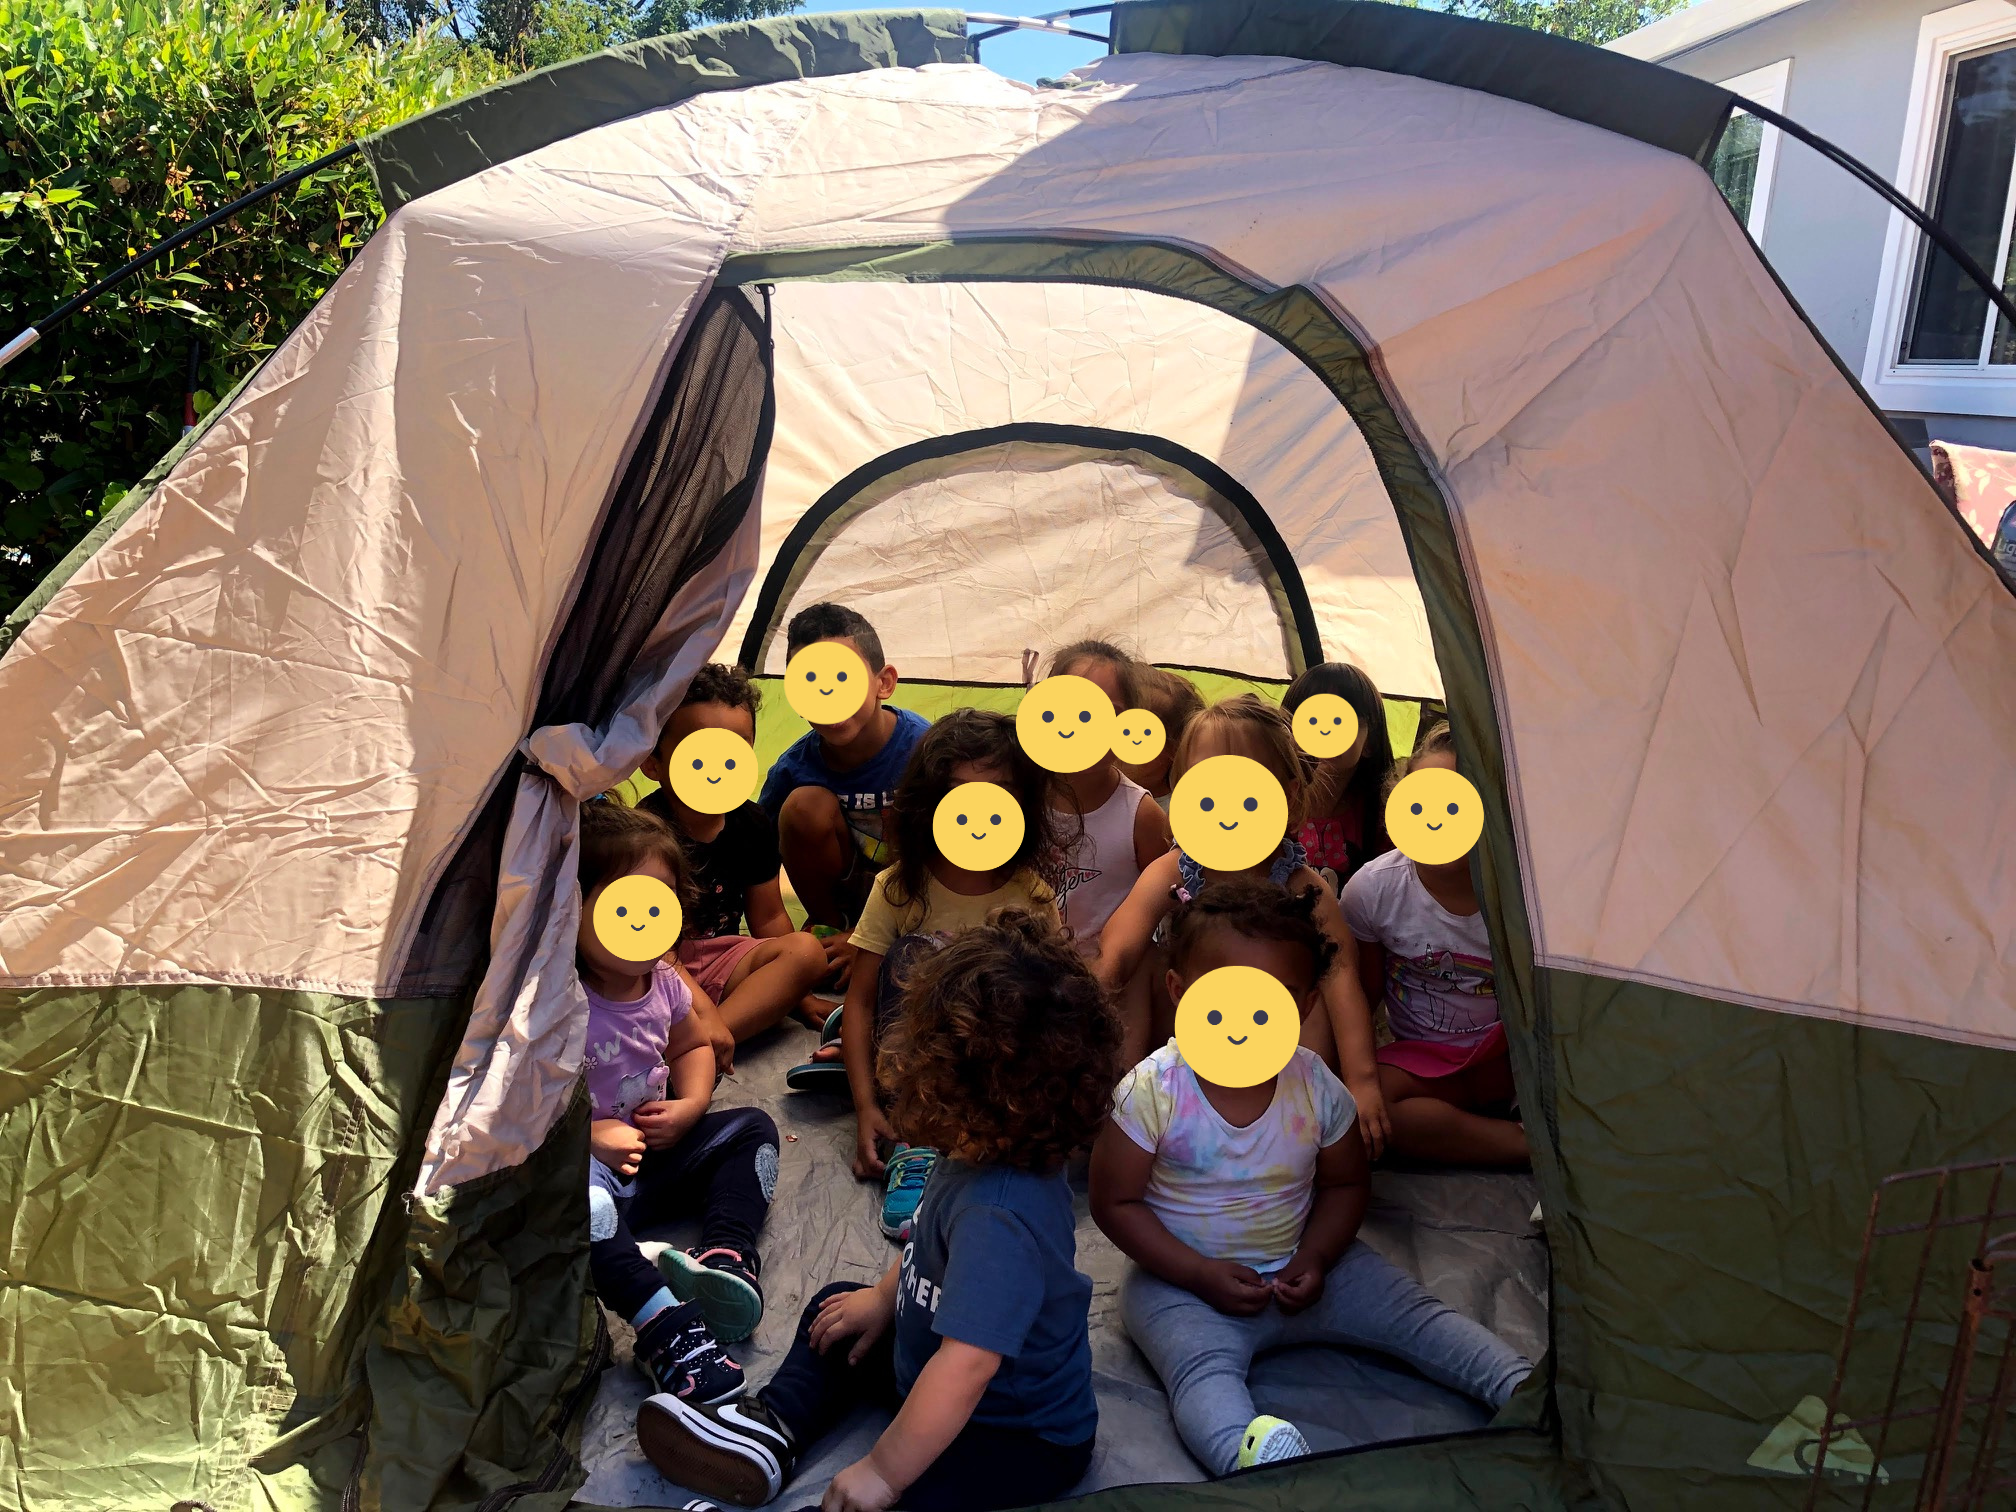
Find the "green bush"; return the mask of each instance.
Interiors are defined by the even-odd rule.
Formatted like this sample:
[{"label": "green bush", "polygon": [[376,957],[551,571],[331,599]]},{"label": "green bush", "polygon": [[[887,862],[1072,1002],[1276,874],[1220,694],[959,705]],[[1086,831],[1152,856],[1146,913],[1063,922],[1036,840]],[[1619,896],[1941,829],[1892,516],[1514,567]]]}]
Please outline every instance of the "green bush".
[{"label": "green bush", "polygon": [[[253,188],[373,130],[486,84],[501,71],[488,55],[424,31],[388,47],[362,41],[319,0],[0,0],[0,314],[8,336],[142,249]],[[197,239],[70,320],[0,374],[0,612],[18,602],[181,433],[187,391],[201,414],[304,316],[381,217],[362,159],[350,158]],[[193,343],[201,343],[194,385],[188,382]]]}]

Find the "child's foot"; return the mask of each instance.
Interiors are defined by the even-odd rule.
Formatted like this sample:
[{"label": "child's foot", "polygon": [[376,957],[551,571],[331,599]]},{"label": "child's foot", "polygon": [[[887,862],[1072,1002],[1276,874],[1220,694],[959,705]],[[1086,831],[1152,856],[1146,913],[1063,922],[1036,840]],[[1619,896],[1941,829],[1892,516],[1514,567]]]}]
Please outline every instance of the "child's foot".
[{"label": "child's foot", "polygon": [[745,1385],[743,1369],[727,1355],[708,1326],[700,1304],[692,1302],[661,1310],[636,1331],[635,1363],[661,1394],[704,1403],[719,1403],[736,1397]]},{"label": "child's foot", "polygon": [[880,1222],[884,1235],[892,1240],[907,1241],[926,1184],[938,1158],[937,1152],[926,1148],[897,1144],[886,1162],[886,1187]]},{"label": "child's foot", "polygon": [[1237,1466],[1244,1468],[1305,1456],[1311,1452],[1305,1439],[1293,1424],[1274,1416],[1262,1415],[1251,1421],[1242,1439]]},{"label": "child's foot", "polygon": [[795,1465],[796,1449],[791,1432],[754,1394],[722,1405],[705,1405],[665,1393],[647,1399],[639,1408],[636,1426],[639,1444],[646,1457],[669,1481],[745,1506],[759,1506],[777,1497]]},{"label": "child's foot", "polygon": [[764,1299],[758,1279],[760,1263],[753,1252],[746,1256],[724,1245],[709,1249],[682,1251],[668,1247],[657,1256],[658,1268],[672,1294],[682,1303],[697,1300],[715,1337],[726,1344],[746,1339],[754,1332],[763,1315]]}]

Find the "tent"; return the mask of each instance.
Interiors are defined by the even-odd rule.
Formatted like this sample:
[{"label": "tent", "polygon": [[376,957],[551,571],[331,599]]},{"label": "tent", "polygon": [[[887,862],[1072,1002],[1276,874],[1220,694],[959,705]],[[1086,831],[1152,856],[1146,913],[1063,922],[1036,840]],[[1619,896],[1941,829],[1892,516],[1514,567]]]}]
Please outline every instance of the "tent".
[{"label": "tent", "polygon": [[[695,667],[721,649],[774,671],[790,606],[827,591],[858,596],[913,671],[974,683],[1019,684],[1022,652],[1092,628],[1130,635],[1155,660],[1277,680],[1320,656],[1358,660],[1390,694],[1443,699],[1490,818],[1475,858],[1546,1219],[1552,1340],[1538,1383],[1487,1430],[1312,1459],[1205,1486],[1108,1490],[1100,1507],[1800,1506],[1917,1495],[1974,1243],[2016,1191],[1891,1176],[2016,1152],[2016,597],[1767,269],[1704,173],[1731,96],[1695,80],[1559,39],[1354,0],[1126,0],[1107,60],[1039,89],[976,68],[956,11],[801,16],[650,40],[513,81],[365,142],[390,215],[309,318],[8,622],[0,668],[0,1360],[0,1506],[561,1507],[579,1480],[578,1435],[607,1345],[585,1281],[583,1010],[572,968],[577,803],[630,773]],[[1878,1189],[1914,1210],[1865,1225]]]}]

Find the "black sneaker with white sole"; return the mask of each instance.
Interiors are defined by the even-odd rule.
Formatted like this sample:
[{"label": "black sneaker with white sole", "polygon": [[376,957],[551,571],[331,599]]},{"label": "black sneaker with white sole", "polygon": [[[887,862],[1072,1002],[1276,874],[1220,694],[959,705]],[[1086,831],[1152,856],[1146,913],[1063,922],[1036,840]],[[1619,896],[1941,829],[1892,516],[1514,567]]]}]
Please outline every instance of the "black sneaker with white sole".
[{"label": "black sneaker with white sole", "polygon": [[739,1395],[745,1386],[744,1370],[727,1355],[707,1324],[701,1305],[697,1301],[661,1310],[636,1331],[635,1362],[659,1392],[683,1399],[712,1403],[726,1402]]},{"label": "black sneaker with white sole", "polygon": [[639,1445],[646,1457],[669,1481],[742,1506],[760,1506],[776,1498],[795,1467],[796,1449],[792,1433],[756,1395],[749,1395],[735,1401],[712,1406],[662,1392],[647,1399],[639,1408],[636,1427]]}]

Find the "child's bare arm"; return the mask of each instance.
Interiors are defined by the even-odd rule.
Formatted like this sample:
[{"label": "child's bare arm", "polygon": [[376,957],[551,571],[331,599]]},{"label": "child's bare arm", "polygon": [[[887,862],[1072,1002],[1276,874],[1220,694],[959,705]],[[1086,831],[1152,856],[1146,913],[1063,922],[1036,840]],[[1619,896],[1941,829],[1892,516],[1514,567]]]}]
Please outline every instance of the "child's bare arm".
[{"label": "child's bare arm", "polygon": [[715,1078],[713,1053],[690,1014],[674,1027],[665,1053],[669,1071],[667,1100],[644,1104],[635,1110],[633,1119],[649,1148],[662,1149],[678,1144],[708,1110]]},{"label": "child's bare arm", "polygon": [[1314,1203],[1295,1254],[1274,1279],[1274,1295],[1285,1312],[1296,1312],[1312,1304],[1321,1294],[1325,1279],[1357,1236],[1369,1202],[1369,1160],[1356,1123],[1342,1139],[1318,1151]]},{"label": "child's bare arm", "polygon": [[[735,1046],[734,1037],[710,996],[704,992],[683,966],[673,962],[674,968],[692,996],[692,1011],[688,1022],[698,1021],[700,1035],[714,1052],[714,1070],[721,1075],[732,1071]],[[667,1060],[669,1065],[671,1058],[668,1050]]]},{"label": "child's bare arm", "polygon": [[1143,871],[1126,898],[1107,921],[1101,936],[1101,953],[1094,972],[1109,994],[1118,994],[1135,973],[1161,919],[1171,911],[1170,890],[1179,875],[1174,852],[1168,852]]},{"label": "child's bare arm", "polygon": [[1358,943],[1347,925],[1337,900],[1313,873],[1308,874],[1321,891],[1316,912],[1317,921],[1338,948],[1338,960],[1322,984],[1322,1001],[1336,1041],[1340,1074],[1358,1104],[1359,1122],[1367,1148],[1374,1157],[1382,1153],[1390,1133],[1390,1117],[1379,1086],[1371,1013],[1358,971]]},{"label": "child's bare arm", "polygon": [[1136,811],[1133,836],[1137,868],[1143,871],[1170,851],[1173,840],[1167,815],[1154,799],[1144,793]]},{"label": "child's bare arm", "polygon": [[857,1148],[853,1167],[858,1179],[884,1175],[886,1167],[878,1148],[878,1140],[893,1141],[894,1135],[881,1108],[874,1075],[876,1001],[885,956],[858,948],[844,1003],[841,1035],[842,1053],[857,1119]]},{"label": "child's bare arm", "polygon": [[774,938],[792,934],[793,926],[782,900],[780,879],[774,878],[748,887],[745,894],[745,912],[751,937]]},{"label": "child's bare arm", "polygon": [[945,1337],[924,1367],[895,1418],[865,1459],[841,1471],[832,1482],[825,1505],[849,1509],[885,1508],[893,1504],[937,1459],[966,1426],[999,1367],[1003,1356]]},{"label": "child's bare arm", "polygon": [[1154,1157],[1109,1120],[1095,1141],[1090,1167],[1090,1206],[1096,1225],[1121,1250],[1156,1277],[1195,1294],[1223,1313],[1246,1316],[1261,1312],[1271,1295],[1266,1283],[1250,1267],[1205,1257],[1171,1233],[1145,1201]]}]

